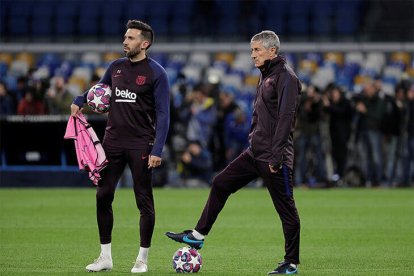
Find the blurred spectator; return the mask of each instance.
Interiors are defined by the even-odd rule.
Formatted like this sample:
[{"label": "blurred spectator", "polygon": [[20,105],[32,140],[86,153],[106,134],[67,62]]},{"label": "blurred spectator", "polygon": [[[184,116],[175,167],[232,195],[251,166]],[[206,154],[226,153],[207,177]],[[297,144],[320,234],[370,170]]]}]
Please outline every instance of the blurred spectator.
[{"label": "blurred spectator", "polygon": [[358,116],[358,138],[360,142],[363,170],[367,181],[366,186],[378,186],[382,179],[383,172],[382,165],[382,136],[380,131],[384,110],[383,100],[379,97],[379,93],[373,81],[367,81],[364,85],[362,95],[356,99],[356,109]]},{"label": "blurred spectator", "polygon": [[[214,162],[214,170],[218,171],[224,168],[228,164],[228,160],[226,156],[226,143],[225,141],[227,136],[225,132],[227,131],[226,126],[229,116],[239,107],[235,101],[235,91],[232,91],[231,88],[224,88],[219,94],[219,102],[217,112],[217,118],[215,127],[214,132],[215,139],[214,140],[214,156],[213,154]],[[247,139],[247,135],[243,138]]]},{"label": "blurred spectator", "polygon": [[413,84],[409,90],[408,89],[407,96],[407,121],[405,145],[406,150],[406,154],[404,160],[403,180],[402,183],[403,186],[408,186],[412,185],[413,181],[414,163],[414,86]]},{"label": "blurred spectator", "polygon": [[10,115],[14,114],[15,110],[14,109],[14,105],[13,100],[8,93],[8,91],[5,83],[1,82],[0,83],[0,115]]},{"label": "blurred spectator", "polygon": [[350,101],[345,96],[344,92],[338,86],[334,86],[328,91],[328,94],[323,96],[323,103],[325,111],[329,114],[329,131],[331,139],[331,151],[334,164],[334,174],[333,179],[338,180],[344,176],[347,160],[347,155],[348,149],[347,147],[351,132],[352,108]]},{"label": "blurred spectator", "polygon": [[11,93],[9,93],[13,100],[14,104],[14,110],[17,110],[17,107],[22,98],[24,98],[25,92],[27,88],[27,83],[28,81],[26,76],[22,76],[18,78],[17,81],[15,89],[8,91]]},{"label": "blurred spectator", "polygon": [[385,178],[387,186],[392,186],[396,184],[397,169],[397,165],[400,164],[401,158],[400,159],[401,153],[399,150],[401,147],[405,113],[406,112],[404,104],[406,92],[403,85],[398,85],[395,90],[395,95],[386,94],[384,98],[384,112],[382,120],[382,132],[384,136],[385,163]]},{"label": "blurred spectator", "polygon": [[170,109],[170,128],[166,143],[169,148],[170,159],[175,162],[179,156],[184,150],[186,146],[186,135],[188,120],[190,112],[189,113],[191,102],[188,96],[188,84],[185,75],[181,73],[179,73],[175,84],[171,86]]},{"label": "blurred spectator", "polygon": [[203,147],[208,147],[210,144],[210,140],[212,137],[213,129],[216,119],[216,109],[213,98],[209,97],[208,93],[203,85],[198,85],[193,89],[192,94],[192,103],[190,109],[191,114],[189,120],[187,132],[187,140],[198,140]]},{"label": "blurred spectator", "polygon": [[17,113],[19,115],[44,115],[45,113],[45,106],[43,101],[35,97],[35,88],[28,88],[26,91],[24,98],[23,97],[19,103]]},{"label": "blurred spectator", "polygon": [[[324,182],[326,179],[326,171],[325,160],[322,146],[321,131],[320,129],[322,117],[322,102],[319,89],[317,87],[310,85],[307,88],[304,94],[301,98],[301,102],[298,117],[298,127],[300,131],[300,135],[297,140],[298,152],[298,159],[297,163],[299,167],[299,171],[296,175],[296,182],[299,184],[307,183],[311,186],[317,182]],[[313,167],[313,171],[309,171],[309,167]]]},{"label": "blurred spectator", "polygon": [[73,97],[66,88],[66,84],[64,78],[60,76],[58,76],[51,79],[51,86],[48,90],[45,98],[47,107],[49,114],[68,114],[70,110],[67,107],[71,105]]},{"label": "blurred spectator", "polygon": [[202,146],[202,144],[198,141],[190,141],[186,149],[181,157],[182,169],[181,175],[184,181],[186,187],[199,187],[206,186],[210,183],[210,179],[212,174],[212,161],[211,154],[206,147]]},{"label": "blurred spectator", "polygon": [[236,108],[233,112],[229,114],[225,120],[224,129],[225,137],[224,139],[226,163],[228,164],[244,151],[249,145],[248,138],[249,133],[251,124],[250,121],[251,119],[242,108]]}]

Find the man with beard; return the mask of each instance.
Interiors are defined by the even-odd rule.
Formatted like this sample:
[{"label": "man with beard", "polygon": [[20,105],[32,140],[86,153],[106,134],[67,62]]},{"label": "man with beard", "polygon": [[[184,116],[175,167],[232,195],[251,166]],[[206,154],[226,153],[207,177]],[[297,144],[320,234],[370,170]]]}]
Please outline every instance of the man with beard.
[{"label": "man with beard", "polygon": [[[111,236],[113,225],[113,219],[112,204],[117,183],[127,163],[131,169],[136,203],[140,213],[140,248],[132,273],[148,272],[148,254],[155,223],[155,216],[152,186],[152,169],[161,165],[161,153],[167,136],[169,125],[169,89],[167,76],[163,67],[145,54],[155,38],[151,26],[137,20],[128,21],[123,44],[126,57],[116,60],[109,66],[100,82],[109,85],[112,90],[109,114],[103,144],[109,164],[101,173],[102,179],[98,184],[96,195],[97,218],[101,248],[101,252],[98,258],[85,268],[89,271],[111,270],[113,266],[111,252]],[[71,106],[71,115],[73,116],[82,111],[82,107],[86,100],[87,91],[76,98]]]}]

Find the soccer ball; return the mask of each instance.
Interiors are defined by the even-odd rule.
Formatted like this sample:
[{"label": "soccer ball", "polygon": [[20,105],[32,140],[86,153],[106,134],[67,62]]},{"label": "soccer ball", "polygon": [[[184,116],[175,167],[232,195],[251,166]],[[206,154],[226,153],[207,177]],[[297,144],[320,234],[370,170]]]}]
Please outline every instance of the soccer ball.
[{"label": "soccer ball", "polygon": [[109,111],[111,94],[112,93],[111,88],[107,85],[102,83],[98,83],[89,89],[87,96],[87,103],[90,108],[95,112],[100,113],[105,113]]},{"label": "soccer ball", "polygon": [[202,265],[202,260],[201,256],[197,250],[193,248],[185,247],[181,248],[180,248],[174,253],[173,260],[172,264],[174,269],[177,273],[196,273],[201,269]]}]

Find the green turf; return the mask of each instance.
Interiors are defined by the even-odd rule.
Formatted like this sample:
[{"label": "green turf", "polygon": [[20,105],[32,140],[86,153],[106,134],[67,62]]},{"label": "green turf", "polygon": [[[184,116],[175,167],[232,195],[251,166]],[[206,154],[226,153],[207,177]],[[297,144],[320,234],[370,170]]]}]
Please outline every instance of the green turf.
[{"label": "green turf", "polygon": [[[333,189],[329,190],[294,190],[302,224],[300,275],[414,275],[414,189]],[[85,273],[84,267],[99,254],[99,243],[95,215],[95,202],[94,189],[0,189],[0,275],[76,275]],[[280,222],[274,211],[269,195],[265,189],[245,189],[231,196],[206,241],[205,247],[201,252],[204,263],[200,275],[266,275],[283,257],[283,242]],[[193,227],[208,196],[208,189],[157,189],[155,193],[157,215],[155,231],[149,261],[149,272],[145,275],[176,275],[171,266],[172,255],[181,245],[166,238],[163,233],[168,230],[177,231]],[[113,252],[114,269],[106,275],[123,275],[129,273],[135,259],[139,245],[138,218],[132,190],[118,189],[114,204],[115,221],[113,235]]]}]

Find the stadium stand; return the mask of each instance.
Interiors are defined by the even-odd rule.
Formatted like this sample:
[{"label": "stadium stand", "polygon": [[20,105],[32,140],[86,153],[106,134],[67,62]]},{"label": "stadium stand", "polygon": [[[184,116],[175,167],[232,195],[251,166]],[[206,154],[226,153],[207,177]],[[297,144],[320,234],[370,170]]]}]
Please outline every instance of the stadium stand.
[{"label": "stadium stand", "polygon": [[[253,34],[265,29],[275,30],[283,39],[282,53],[297,73],[304,86],[304,92],[308,87],[316,86],[323,97],[333,84],[345,91],[346,97],[353,100],[361,96],[365,83],[372,81],[381,82],[381,98],[391,95],[402,86],[405,92],[414,80],[414,33],[406,31],[414,29],[414,4],[410,1],[394,0],[294,0],[214,1],[182,0],[176,1],[154,0],[133,1],[119,0],[0,0],[0,81],[5,84],[16,105],[25,93],[22,84],[41,91],[35,96],[44,99],[53,78],[61,75],[66,82],[66,89],[74,96],[82,92],[98,80],[111,61],[121,56],[121,43],[125,24],[128,19],[140,19],[151,24],[155,31],[157,42],[151,50],[150,55],[165,67],[171,84],[173,103],[177,110],[184,108],[185,94],[200,82],[206,84],[214,99],[219,102],[221,92],[226,93],[247,114],[251,113],[255,90],[260,74],[252,64],[247,42]],[[88,179],[79,180],[72,145],[60,141],[67,115],[28,116],[0,116],[0,172],[2,181],[13,179],[10,185],[25,185],[34,179],[20,176],[22,171],[33,173],[32,177],[43,180],[42,171],[54,172],[56,181],[64,175],[63,185],[86,184]],[[101,138],[104,130],[104,119],[88,114]],[[23,138],[16,139],[6,133],[26,133],[32,138],[30,144]],[[329,155],[329,136],[324,137],[324,154]],[[332,165],[327,161],[327,180],[333,175]],[[171,142],[178,148],[179,140],[176,136]],[[372,44],[368,41],[387,41],[387,43]],[[45,137],[43,132],[56,135],[52,138]],[[326,118],[321,122],[322,128],[328,124]]]},{"label": "stadium stand", "polygon": [[[383,40],[388,38],[406,41],[413,39],[413,34],[396,35],[395,29],[399,29],[398,34],[402,32],[400,26],[413,27],[412,18],[414,14],[412,1],[368,0],[288,0],[204,1],[191,0],[169,1],[161,0],[147,1],[105,0],[101,1],[93,0],[58,0],[1,0],[1,8],[0,35],[4,41],[12,41],[18,39],[22,41],[36,41],[40,39],[52,41],[117,41],[127,19],[137,18],[150,23],[157,32],[157,37],[163,41],[172,40],[209,40],[224,41],[245,39],[262,29],[272,29],[284,37],[284,41],[330,39],[328,40],[358,39]],[[404,17],[399,26],[397,19],[400,12]],[[379,34],[377,26],[384,26]]]}]

